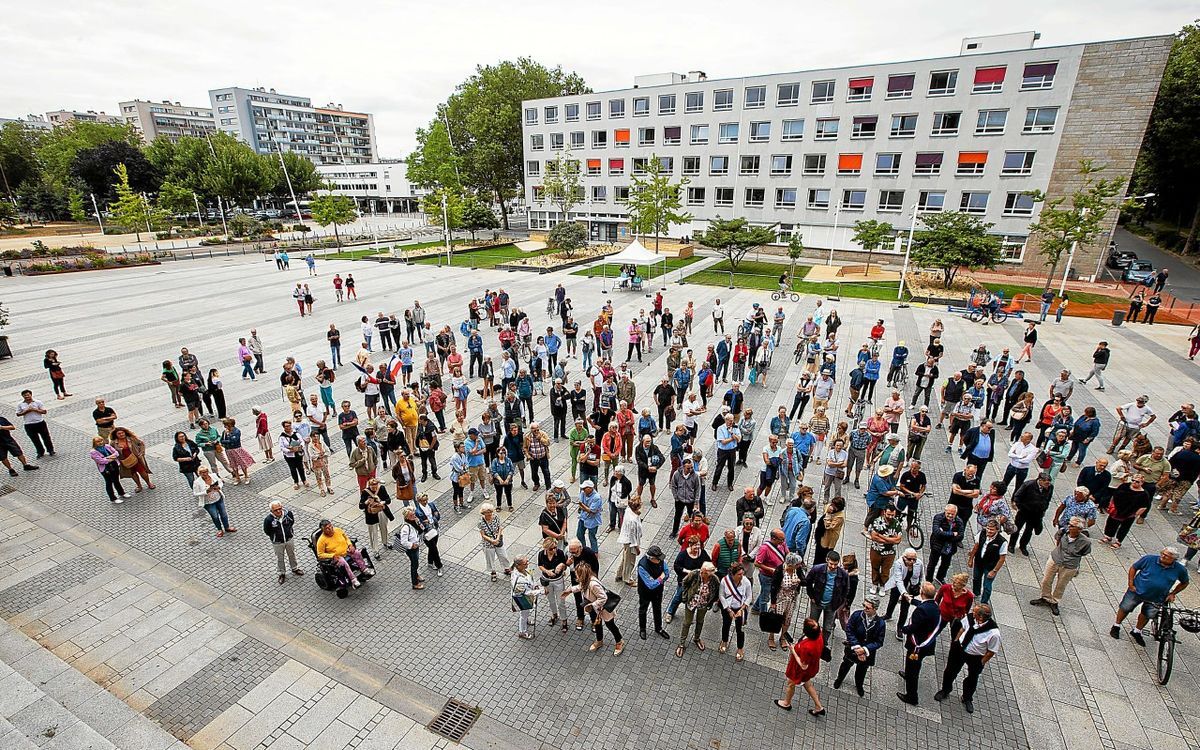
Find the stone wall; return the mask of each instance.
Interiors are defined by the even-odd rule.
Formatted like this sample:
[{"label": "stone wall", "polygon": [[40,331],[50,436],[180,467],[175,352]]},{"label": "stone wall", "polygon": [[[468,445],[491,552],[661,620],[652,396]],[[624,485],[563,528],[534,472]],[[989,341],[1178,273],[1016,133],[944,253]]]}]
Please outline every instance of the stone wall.
[{"label": "stone wall", "polygon": [[[1070,194],[1083,185],[1078,172],[1080,160],[1089,159],[1107,168],[1099,176],[1129,180],[1135,163],[1173,41],[1171,35],[1089,44],[1085,46],[1074,88],[1064,121],[1060,122],[1062,136],[1047,191],[1048,199]],[[1117,210],[1112,210],[1104,220],[1109,232],[1098,237],[1095,245],[1078,248],[1073,266],[1078,276],[1092,276],[1117,219]],[[1021,266],[1030,270],[1045,269],[1036,237],[1031,237]],[[1060,261],[1058,273],[1062,273],[1066,258]]]}]

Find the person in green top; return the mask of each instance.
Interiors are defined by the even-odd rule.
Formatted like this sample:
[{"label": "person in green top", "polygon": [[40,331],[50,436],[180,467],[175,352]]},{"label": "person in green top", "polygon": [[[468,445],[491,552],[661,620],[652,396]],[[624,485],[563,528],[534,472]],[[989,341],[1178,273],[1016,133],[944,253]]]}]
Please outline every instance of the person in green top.
[{"label": "person in green top", "polygon": [[742,555],[740,541],[734,529],[727,529],[722,537],[713,548],[711,557],[717,568],[717,576],[723,579],[733,566],[741,563]]},{"label": "person in green top", "polygon": [[582,418],[576,418],[574,427],[568,435],[568,439],[570,443],[571,467],[571,482],[575,483],[577,474],[578,460],[580,449],[587,437],[591,434],[587,428],[586,424]]},{"label": "person in green top", "polygon": [[198,420],[199,429],[195,436],[194,441],[200,448],[214,474],[219,476],[217,462],[219,461],[229,475],[233,474],[224,454],[224,450],[220,443],[220,434],[207,419],[202,418]]}]

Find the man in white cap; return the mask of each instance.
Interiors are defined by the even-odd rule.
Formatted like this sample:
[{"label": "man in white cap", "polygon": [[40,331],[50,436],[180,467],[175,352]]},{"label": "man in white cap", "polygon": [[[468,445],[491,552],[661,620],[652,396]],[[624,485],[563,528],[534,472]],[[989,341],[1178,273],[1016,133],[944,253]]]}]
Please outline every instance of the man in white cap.
[{"label": "man in white cap", "polygon": [[602,522],[603,499],[591,480],[586,480],[581,483],[581,488],[578,506],[579,515],[576,535],[581,544],[587,546],[594,552],[598,552],[597,530]]},{"label": "man in white cap", "polygon": [[1059,604],[1068,584],[1079,572],[1082,558],[1090,553],[1092,544],[1085,527],[1085,520],[1079,517],[1071,517],[1065,530],[1059,527],[1054,534],[1055,545],[1046,564],[1042,579],[1040,596],[1029,603],[1036,606],[1048,606],[1054,616],[1060,615]]}]

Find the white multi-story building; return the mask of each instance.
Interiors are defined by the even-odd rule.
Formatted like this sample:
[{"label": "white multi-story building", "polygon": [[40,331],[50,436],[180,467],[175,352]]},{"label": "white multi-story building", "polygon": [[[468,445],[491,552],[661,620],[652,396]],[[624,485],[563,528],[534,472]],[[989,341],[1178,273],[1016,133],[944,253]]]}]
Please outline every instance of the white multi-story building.
[{"label": "white multi-story building", "polygon": [[[563,218],[541,192],[547,165],[559,155],[579,163],[585,194],[569,218],[588,223],[592,239],[613,241],[628,237],[626,202],[633,178],[655,157],[673,180],[687,179],[682,204],[694,219],[670,231],[676,237],[704,229],[709,219],[743,217],[755,224],[775,226],[782,241],[798,231],[807,247],[855,253],[852,224],[861,219],[885,220],[905,236],[914,212],[963,211],[984,218],[1004,240],[1007,259],[1033,267],[1042,261],[1026,248],[1027,229],[1039,210],[1028,193],[1036,189],[1060,196],[1077,186],[1079,161],[1090,158],[1108,166],[1105,176],[1130,176],[1172,41],[1169,36],[1035,49],[1037,33],[965,39],[958,56],[716,80],[700,72],[639,77],[631,89],[527,101],[523,106],[525,175],[531,228],[548,229]],[[892,249],[902,253],[900,235]]]},{"label": "white multi-story building", "polygon": [[10,123],[17,124],[35,130],[49,130],[53,127],[45,118],[37,115],[30,114],[23,118],[4,118],[0,117],[0,127]]},{"label": "white multi-story building", "polygon": [[185,136],[202,137],[215,131],[215,126],[211,109],[207,107],[191,107],[167,100],[156,102],[145,100],[132,100],[119,103],[119,109],[125,122],[132,125],[139,133],[145,142],[149,143],[160,137],[165,137],[173,141]]},{"label": "white multi-story building", "polygon": [[84,111],[58,110],[46,113],[46,120],[55,127],[74,121],[85,122],[95,122],[119,124],[123,122],[122,117],[115,115],[109,115],[102,111],[97,112],[92,110]]},{"label": "white multi-story building", "polygon": [[331,186],[333,193],[348,196],[355,200],[361,212],[371,214],[415,213],[419,211],[420,191],[413,188],[406,176],[407,163],[403,160],[384,160],[362,164],[317,165],[317,172],[325,182]]},{"label": "white multi-story building", "polygon": [[372,114],[345,111],[341,105],[328,104],[324,107],[313,107],[310,98],[278,93],[273,89],[228,87],[208,91],[216,129],[232,134],[250,145],[259,153],[295,152],[308,158],[316,164],[362,164],[377,160],[376,142]]}]

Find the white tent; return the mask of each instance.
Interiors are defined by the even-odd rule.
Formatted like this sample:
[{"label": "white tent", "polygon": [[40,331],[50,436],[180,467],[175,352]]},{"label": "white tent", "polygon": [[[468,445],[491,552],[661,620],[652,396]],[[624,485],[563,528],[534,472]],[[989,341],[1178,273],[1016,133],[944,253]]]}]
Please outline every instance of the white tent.
[{"label": "white tent", "polygon": [[602,274],[606,277],[607,266],[611,264],[622,265],[626,264],[651,266],[661,262],[663,266],[660,276],[665,275],[667,258],[648,249],[636,239],[622,251],[614,255],[606,257],[602,265]]}]

